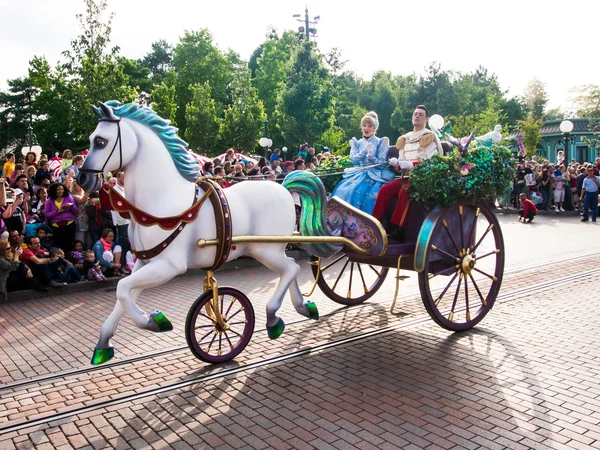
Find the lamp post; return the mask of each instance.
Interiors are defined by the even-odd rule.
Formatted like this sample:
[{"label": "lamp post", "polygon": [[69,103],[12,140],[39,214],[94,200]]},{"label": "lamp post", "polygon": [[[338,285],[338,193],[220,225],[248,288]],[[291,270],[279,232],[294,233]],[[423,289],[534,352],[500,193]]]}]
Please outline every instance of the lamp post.
[{"label": "lamp post", "polygon": [[266,117],[263,123],[263,135],[260,139],[258,144],[264,148],[264,155],[266,159],[267,157],[267,149],[272,145],[272,141],[268,136],[268,121]]},{"label": "lamp post", "polygon": [[283,158],[284,163],[286,160],[286,156],[288,149],[288,148],[284,146],[283,148],[282,146]]},{"label": "lamp post", "polygon": [[[565,145],[565,150],[564,161],[569,161],[569,142],[570,134],[573,130],[574,126],[572,122],[568,120],[563,120],[559,126],[560,130],[563,134]],[[565,182],[565,193],[564,210],[572,210],[573,208],[571,197],[570,186],[569,179],[570,181],[570,176],[568,172],[566,162],[564,163],[565,167],[567,182]]]},{"label": "lamp post", "polygon": [[299,33],[304,33],[308,42],[310,39],[310,34],[313,34],[313,39],[316,38],[316,32],[317,32],[316,28],[311,28],[310,25],[316,25],[320,19],[320,16],[315,16],[312,21],[309,20],[308,9],[306,6],[305,13],[305,17],[303,21],[301,18],[301,14],[294,14],[293,17],[297,19],[298,22],[304,22],[304,26],[300,26],[298,29]]},{"label": "lamp post", "polygon": [[41,153],[41,148],[38,144],[32,127],[31,120],[31,116],[29,122],[27,129],[27,140],[28,146],[23,146],[22,151],[23,157],[29,152],[34,152],[38,154],[38,158]]}]

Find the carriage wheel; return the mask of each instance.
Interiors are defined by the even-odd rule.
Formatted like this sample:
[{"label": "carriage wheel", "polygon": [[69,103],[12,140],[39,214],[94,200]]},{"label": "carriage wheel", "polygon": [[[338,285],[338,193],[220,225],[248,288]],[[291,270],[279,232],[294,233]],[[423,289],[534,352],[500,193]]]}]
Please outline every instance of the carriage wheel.
[{"label": "carriage wheel", "polygon": [[229,361],[241,353],[249,342],[254,331],[255,319],[253,308],[248,298],[241,292],[235,289],[226,287],[218,287],[219,308],[226,324],[225,329],[217,322],[212,311],[212,303],[213,297],[212,290],[205,291],[195,302],[189,311],[186,320],[186,338],[189,348],[196,357],[206,362],[213,363],[219,363]]},{"label": "carriage wheel", "polygon": [[[348,257],[343,254],[337,254],[332,257],[327,259],[320,259],[320,265],[321,271],[318,277],[317,284],[326,296],[337,303],[345,305],[356,305],[362,303],[374,295],[384,282],[388,272],[388,268],[371,264],[359,263],[350,261]],[[318,268],[316,264],[312,266],[313,275],[317,278]],[[311,261],[316,262],[319,258],[311,256]]]},{"label": "carriage wheel", "polygon": [[503,239],[499,224],[493,212],[485,204],[462,201],[455,205],[445,209],[438,218],[433,227],[425,255],[425,270],[419,273],[419,283],[422,299],[429,314],[436,323],[449,330],[461,331],[470,329],[482,320],[494,304],[502,282],[505,260]]}]

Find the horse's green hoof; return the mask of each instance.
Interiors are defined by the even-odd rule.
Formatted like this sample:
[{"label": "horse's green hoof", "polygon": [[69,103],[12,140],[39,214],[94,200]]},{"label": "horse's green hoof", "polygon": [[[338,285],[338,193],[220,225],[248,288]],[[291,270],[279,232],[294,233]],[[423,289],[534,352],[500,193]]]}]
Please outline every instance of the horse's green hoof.
[{"label": "horse's green hoof", "polygon": [[285,328],[285,323],[280,317],[277,323],[277,324],[271,327],[267,326],[267,330],[269,338],[272,340],[276,339],[281,336]]},{"label": "horse's green hoof", "polygon": [[150,314],[150,318],[158,325],[159,331],[160,332],[172,331],[173,327],[171,323],[165,315],[160,311],[154,311],[154,312]]},{"label": "horse's green hoof", "polygon": [[95,349],[91,361],[91,365],[98,365],[107,362],[114,357],[114,347],[110,347],[105,349]]},{"label": "horse's green hoof", "polygon": [[315,303],[310,301],[305,304],[309,312],[309,316],[308,317],[313,320],[318,320],[319,318],[319,314],[318,309]]}]

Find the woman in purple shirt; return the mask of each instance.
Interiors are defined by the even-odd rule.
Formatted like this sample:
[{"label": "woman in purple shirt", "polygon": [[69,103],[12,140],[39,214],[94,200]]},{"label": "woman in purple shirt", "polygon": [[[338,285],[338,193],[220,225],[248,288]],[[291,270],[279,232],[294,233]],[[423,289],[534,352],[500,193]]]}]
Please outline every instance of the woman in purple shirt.
[{"label": "woman in purple shirt", "polygon": [[78,212],[78,208],[73,198],[65,185],[61,183],[53,183],[48,190],[48,199],[45,205],[44,212],[53,234],[54,246],[60,248],[67,254],[72,250],[75,237],[76,227],[75,221]]}]

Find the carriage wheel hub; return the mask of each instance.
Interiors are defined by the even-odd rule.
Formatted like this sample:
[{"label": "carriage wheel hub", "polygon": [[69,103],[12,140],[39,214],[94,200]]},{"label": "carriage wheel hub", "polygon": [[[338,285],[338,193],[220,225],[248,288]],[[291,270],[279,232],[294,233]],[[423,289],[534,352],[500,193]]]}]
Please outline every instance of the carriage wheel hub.
[{"label": "carriage wheel hub", "polygon": [[217,322],[215,325],[215,328],[217,332],[221,333],[225,331],[229,330],[230,327],[229,327],[228,323],[224,322],[223,326]]},{"label": "carriage wheel hub", "polygon": [[463,257],[461,264],[461,269],[463,273],[467,275],[470,274],[475,265],[476,260],[474,256],[470,254],[468,254]]}]

